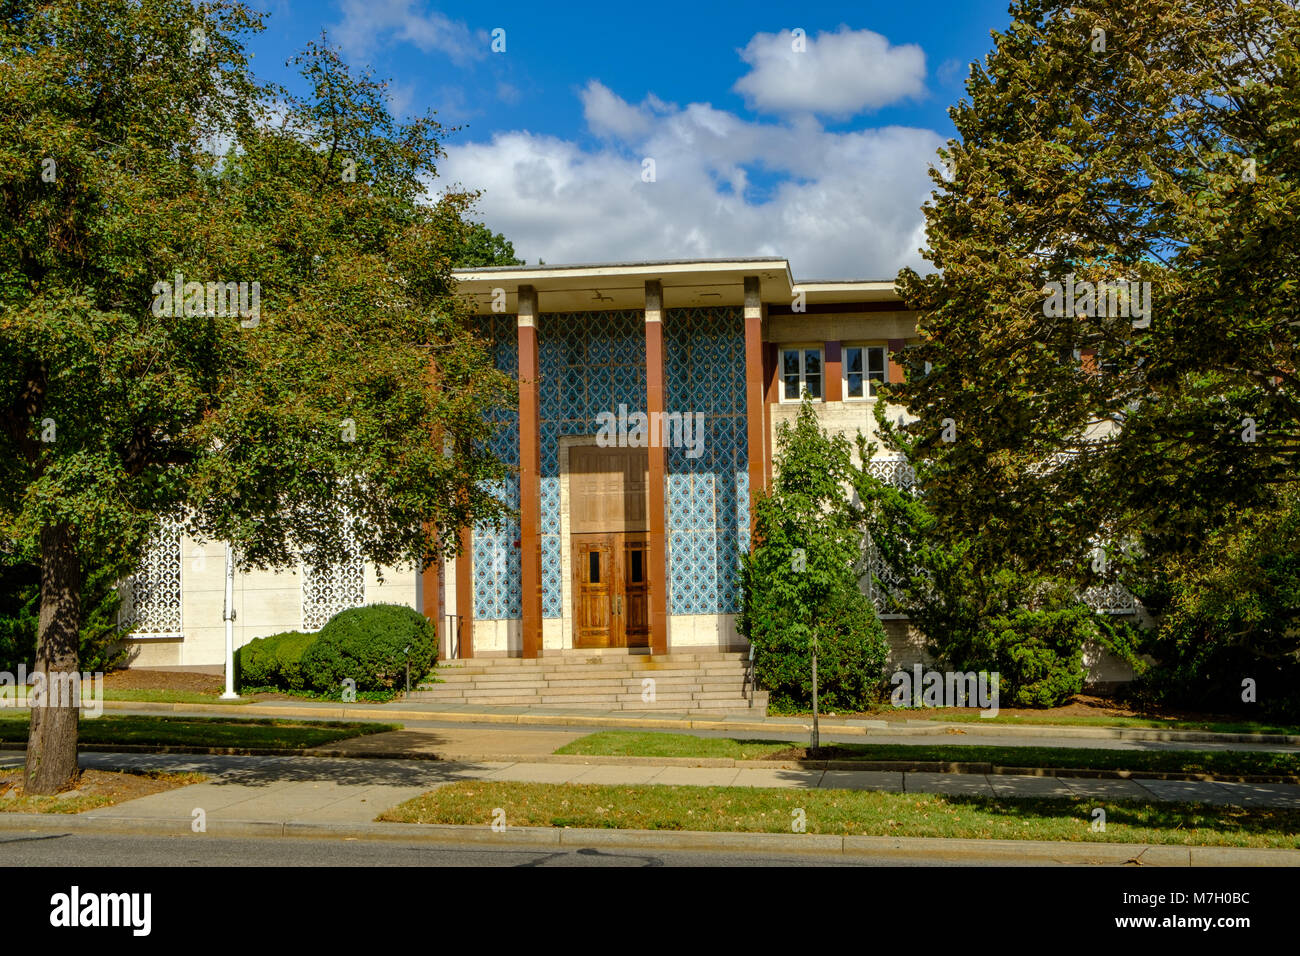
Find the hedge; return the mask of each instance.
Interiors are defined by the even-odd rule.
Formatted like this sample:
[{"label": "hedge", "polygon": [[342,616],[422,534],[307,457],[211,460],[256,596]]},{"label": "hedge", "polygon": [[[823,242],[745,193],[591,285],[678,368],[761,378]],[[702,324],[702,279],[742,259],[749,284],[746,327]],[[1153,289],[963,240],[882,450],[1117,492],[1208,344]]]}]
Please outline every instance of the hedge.
[{"label": "hedge", "polygon": [[327,693],[337,692],[347,679],[355,680],[357,691],[376,691],[398,689],[403,687],[408,660],[412,681],[421,678],[436,663],[437,643],[435,627],[421,614],[408,606],[380,604],[342,611],[329,620],[302,656],[301,669],[311,689]]},{"label": "hedge", "polygon": [[399,690],[404,684],[408,655],[412,680],[422,678],[437,661],[436,629],[422,614],[406,606],[382,604],[344,610],[330,619],[318,633],[291,631],[253,640],[236,654],[236,683],[241,688],[270,687],[335,695],[342,690],[345,678],[355,680],[357,691]]}]

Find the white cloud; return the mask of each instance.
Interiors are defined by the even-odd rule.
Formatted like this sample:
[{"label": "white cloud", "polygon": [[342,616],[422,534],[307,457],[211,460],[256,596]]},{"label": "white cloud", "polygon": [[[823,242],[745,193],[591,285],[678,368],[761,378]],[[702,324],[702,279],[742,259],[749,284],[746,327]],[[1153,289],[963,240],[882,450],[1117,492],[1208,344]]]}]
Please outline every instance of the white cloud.
[{"label": "white cloud", "polygon": [[341,0],[342,21],[331,27],[330,33],[350,56],[363,58],[380,47],[396,43],[410,43],[424,52],[443,52],[458,64],[485,56],[486,40],[474,34],[463,22],[453,20],[434,10],[425,10],[423,0]]},{"label": "white cloud", "polygon": [[915,44],[892,46],[884,36],[868,30],[851,30],[842,26],[839,31],[804,38],[805,50],[797,52],[791,31],[755,35],[739,54],[752,69],[733,86],[755,110],[783,114],[804,112],[837,117],[845,117],[925,94],[925,53]]},{"label": "white cloud", "polygon": [[[781,123],[753,122],[701,102],[678,107],[649,96],[637,107],[593,80],[580,94],[589,127],[604,143],[589,149],[569,140],[522,131],[499,133],[489,141],[459,145],[453,139],[440,171],[444,187],[456,182],[484,192],[478,208],[487,224],[511,239],[520,258],[551,263],[693,257],[776,255],[788,257],[797,278],[888,278],[903,265],[927,268],[916,251],[924,232],[920,207],[933,188],[926,171],[943,139],[931,130],[897,127],[830,133],[807,114]],[[641,182],[642,158],[655,158],[657,182]],[[756,179],[764,189],[749,189]]]}]

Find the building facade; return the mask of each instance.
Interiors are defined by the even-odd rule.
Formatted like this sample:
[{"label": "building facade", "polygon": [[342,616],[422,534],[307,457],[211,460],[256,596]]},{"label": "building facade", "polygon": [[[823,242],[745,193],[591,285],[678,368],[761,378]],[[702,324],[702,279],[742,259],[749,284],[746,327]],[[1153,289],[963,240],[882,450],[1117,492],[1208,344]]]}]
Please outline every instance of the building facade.
[{"label": "building facade", "polygon": [[[455,273],[497,367],[519,380],[519,405],[498,420],[492,449],[510,468],[510,476],[491,490],[518,513],[518,521],[499,529],[484,525],[461,530],[461,557],[424,571],[372,567],[360,560],[322,576],[307,569],[236,575],[236,645],[283,629],[314,630],[342,607],[381,602],[409,604],[439,623],[442,657],[536,656],[573,649],[738,649],[745,643],[737,631],[739,560],[750,544],[753,495],[771,482],[777,428],[794,417],[803,392],[814,398],[824,427],[849,435],[874,435],[879,386],[902,379],[901,351],[916,340],[915,315],[904,308],[891,281],[795,281],[785,259],[762,258],[476,269]],[[132,586],[134,666],[211,666],[223,662],[224,548],[198,545],[167,529]],[[899,618],[885,615],[896,664],[924,660],[920,638]],[[896,462],[873,463],[892,479],[905,480]]]}]

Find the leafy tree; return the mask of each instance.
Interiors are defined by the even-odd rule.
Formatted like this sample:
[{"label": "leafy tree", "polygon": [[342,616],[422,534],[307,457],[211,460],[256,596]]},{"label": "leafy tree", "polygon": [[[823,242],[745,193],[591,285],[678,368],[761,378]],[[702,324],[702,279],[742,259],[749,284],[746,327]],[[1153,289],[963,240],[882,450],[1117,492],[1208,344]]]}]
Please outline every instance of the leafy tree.
[{"label": "leafy tree", "polygon": [[[1022,562],[1009,561],[994,566],[981,559],[973,541],[943,532],[929,507],[928,496],[921,493],[927,474],[925,461],[917,462],[918,482],[901,487],[876,478],[867,467],[874,449],[859,438],[860,466],[852,476],[868,537],[886,573],[877,576],[876,588],[926,636],[927,650],[942,664],[958,671],[986,671],[999,673],[999,697],[1004,706],[1056,706],[1081,690],[1084,676],[1083,649],[1088,642],[1112,644],[1106,623],[1081,602],[1070,578],[1040,572]],[[883,404],[876,413],[883,420]]]},{"label": "leafy tree", "polygon": [[759,497],[755,505],[755,546],[742,558],[741,577],[743,606],[738,628],[754,646],[757,681],[770,691],[772,707],[780,710],[807,707],[812,699],[811,659],[814,646],[818,656],[819,700],[826,707],[853,711],[866,708],[880,689],[889,648],[875,609],[860,588],[856,568],[862,556],[861,516],[849,498],[852,448],[843,436],[828,436],[820,427],[811,400],[804,399],[793,427],[782,422],[777,435],[778,448],[772,492]]},{"label": "leafy tree", "polygon": [[477,197],[476,193],[447,196],[438,206],[453,217],[452,230],[457,234],[450,260],[454,268],[468,268],[523,265],[524,261],[516,257],[513,245],[502,233],[495,233],[485,224],[468,218],[467,205]]},{"label": "leafy tree", "polygon": [[1139,700],[1183,707],[1208,708],[1214,712],[1261,713],[1276,720],[1300,720],[1300,544],[1300,487],[1294,484],[1282,487],[1278,506],[1270,509],[1234,509],[1197,553],[1169,555],[1149,581],[1141,597],[1160,617],[1159,625],[1140,646],[1162,663],[1140,677],[1132,691]]},{"label": "leafy tree", "polygon": [[[385,109],[381,83],[352,75],[328,48],[315,44],[296,60],[310,92],[299,98],[259,84],[249,72],[242,39],[262,23],[239,2],[85,0],[79,3],[9,3],[0,19],[0,398],[0,538],[16,542],[13,558],[41,563],[41,602],[36,667],[54,673],[77,669],[85,567],[138,559],[147,538],[165,517],[179,519],[193,536],[231,541],[246,567],[290,566],[303,553],[321,567],[342,559],[349,535],[365,558],[383,564],[438,560],[463,524],[499,517],[500,505],[480,488],[504,469],[485,452],[485,411],[513,400],[510,386],[472,335],[448,276],[456,237],[423,197],[438,157],[440,128],[431,117],[397,125]],[[76,707],[42,707],[33,713],[25,779],[31,793],[51,793],[76,777]],[[170,308],[164,293],[179,274],[184,283],[248,282],[248,309],[214,306],[210,287]],[[251,309],[253,281],[260,283],[260,311]]]},{"label": "leafy tree", "polygon": [[[1146,536],[1149,549],[1181,542],[1211,526],[1223,504],[1264,501],[1268,482],[1295,471],[1297,417],[1293,389],[1297,328],[1292,322],[1296,145],[1289,131],[1297,100],[1295,39],[1300,35],[1300,13],[1275,0],[1191,5],[1173,0],[1112,0],[1083,7],[1041,0],[1014,3],[1011,22],[984,63],[972,64],[967,98],[950,111],[959,136],[948,151],[951,177],[933,173],[940,190],[926,207],[928,258],[939,271],[923,276],[904,269],[898,280],[905,300],[920,311],[921,344],[909,361],[909,381],[890,392],[920,419],[908,429],[934,467],[926,496],[941,526],[969,537],[984,558],[1022,555],[1037,567],[1082,566],[1100,539]],[[1074,275],[1077,280],[1151,282],[1150,321],[1117,315],[1080,316],[1076,307],[1049,309],[1046,283]],[[1242,442],[1243,417],[1267,423],[1256,442]],[[1243,182],[1251,159],[1262,172],[1255,182]]]},{"label": "leafy tree", "polygon": [[[1297,121],[1300,117],[1300,11],[1280,0],[1190,4],[1176,0],[1104,0],[1084,6],[1053,0],[1020,0],[984,61],[972,64],[965,98],[949,112],[957,130],[926,211],[929,273],[900,272],[900,292],[919,315],[920,344],[907,359],[908,380],[888,390],[916,419],[902,431],[886,423],[883,439],[919,461],[935,545],[970,569],[953,580],[952,604],[973,579],[991,584],[1009,572],[1045,594],[1067,595],[1118,576],[1140,590],[1174,554],[1193,552],[1233,510],[1275,508],[1277,486],[1296,474],[1300,415],[1296,402],[1297,326],[1293,319],[1297,249]],[[1134,282],[1138,300],[1092,308],[1081,296],[1056,308],[1051,285]],[[1146,314],[1132,314],[1149,282]]]}]

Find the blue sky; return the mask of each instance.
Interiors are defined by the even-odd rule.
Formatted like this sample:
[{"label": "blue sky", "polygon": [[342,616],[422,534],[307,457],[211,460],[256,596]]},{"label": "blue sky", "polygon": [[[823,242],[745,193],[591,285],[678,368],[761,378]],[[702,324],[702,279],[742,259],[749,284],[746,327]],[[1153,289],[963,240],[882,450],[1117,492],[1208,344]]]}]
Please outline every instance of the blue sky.
[{"label": "blue sky", "polygon": [[[990,50],[989,31],[1007,25],[1006,0],[932,3],[567,3],[458,3],[423,0],[263,0],[269,29],[250,43],[260,76],[295,85],[283,61],[324,30],[349,62],[391,80],[392,108],[401,115],[435,109],[441,122],[462,128],[449,136],[434,194],[456,184],[483,191],[478,216],[513,240],[521,258],[550,263],[714,256],[775,255],[788,257],[798,278],[888,278],[904,265],[924,266],[916,250],[924,242],[920,206],[932,188],[925,171],[952,130],[946,109],[961,97],[969,63]],[[504,30],[505,52],[492,52],[493,30]],[[654,161],[654,181],[645,181],[646,159]]]}]

